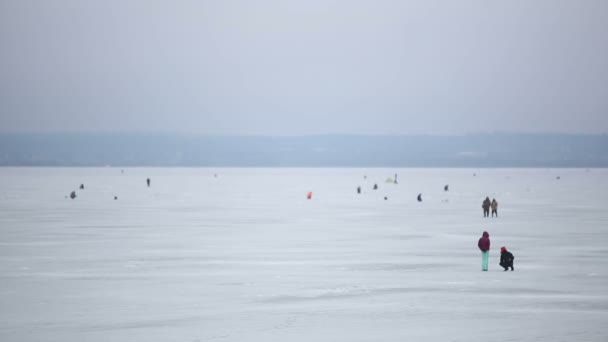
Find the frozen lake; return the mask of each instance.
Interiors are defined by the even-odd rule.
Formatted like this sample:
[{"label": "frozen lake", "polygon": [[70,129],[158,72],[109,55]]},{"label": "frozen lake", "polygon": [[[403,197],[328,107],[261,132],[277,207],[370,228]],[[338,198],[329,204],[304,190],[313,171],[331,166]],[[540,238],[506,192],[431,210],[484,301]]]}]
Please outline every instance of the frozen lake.
[{"label": "frozen lake", "polygon": [[[202,169],[120,168],[0,168],[0,341],[438,341],[608,341],[608,169]],[[486,229],[492,240],[489,272],[481,272],[477,240]],[[498,266],[499,250],[504,244],[515,254],[515,272],[505,272]],[[499,218],[483,218],[481,204],[486,195],[499,201]],[[398,173],[399,185],[384,182]],[[74,189],[78,196],[74,201],[66,197]],[[423,203],[416,202],[417,193],[422,193]],[[363,193],[357,196],[356,187],[361,185]],[[149,177],[152,185],[148,189],[144,181]]]}]

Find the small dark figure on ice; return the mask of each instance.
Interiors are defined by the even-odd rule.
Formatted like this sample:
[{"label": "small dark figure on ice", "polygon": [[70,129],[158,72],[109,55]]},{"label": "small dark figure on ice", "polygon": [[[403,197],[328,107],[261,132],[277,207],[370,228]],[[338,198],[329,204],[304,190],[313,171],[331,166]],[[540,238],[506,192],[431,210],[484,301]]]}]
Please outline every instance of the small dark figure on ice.
[{"label": "small dark figure on ice", "polygon": [[507,250],[505,246],[501,247],[501,255],[500,264],[504,269],[504,271],[507,271],[509,267],[510,269],[511,267],[511,271],[514,271],[514,265],[513,267],[514,258],[513,254],[508,251]]},{"label": "small dark figure on ice", "polygon": [[449,185],[445,185],[444,187],[444,191],[447,191],[445,192],[449,191]]},{"label": "small dark figure on ice", "polygon": [[378,185],[376,184],[374,184],[373,190],[377,190],[378,189]]},{"label": "small dark figure on ice", "polygon": [[418,202],[422,202],[423,201],[422,198],[422,194],[420,194],[422,193],[418,194],[417,199]]},{"label": "small dark figure on ice", "polygon": [[84,189],[84,184],[81,184],[80,187],[81,190]]},{"label": "small dark figure on ice", "polygon": [[150,178],[147,178],[146,183],[147,181],[147,186],[150,187],[150,182],[151,184]]},{"label": "small dark figure on ice", "polygon": [[359,185],[357,188],[357,193],[360,194],[361,194],[361,188]]},{"label": "small dark figure on ice", "polygon": [[76,192],[74,191],[73,190],[70,194],[70,198],[73,199],[74,199],[78,196],[76,196]]},{"label": "small dark figure on ice", "polygon": [[484,217],[489,217],[490,214],[490,210],[491,202],[489,198],[490,197],[485,197],[487,198],[483,201],[482,205]]},{"label": "small dark figure on ice", "polygon": [[498,216],[497,211],[498,204],[496,200],[497,199],[493,199],[491,203],[491,214],[493,218],[495,214],[496,216]]}]

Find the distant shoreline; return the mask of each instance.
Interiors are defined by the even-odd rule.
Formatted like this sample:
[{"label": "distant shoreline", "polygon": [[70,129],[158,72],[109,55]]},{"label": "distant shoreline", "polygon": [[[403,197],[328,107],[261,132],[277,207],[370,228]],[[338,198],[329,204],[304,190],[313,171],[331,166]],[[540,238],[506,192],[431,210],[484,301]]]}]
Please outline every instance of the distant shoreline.
[{"label": "distant shoreline", "polygon": [[166,134],[98,134],[0,134],[0,167],[103,167],[107,165],[114,167],[181,167],[298,168],[602,168],[608,167],[608,135],[503,133],[450,136],[379,136],[357,135],[281,136],[217,136]]},{"label": "distant shoreline", "polygon": [[173,169],[371,169],[425,169],[434,170],[439,169],[472,170],[489,170],[493,169],[498,170],[512,169],[517,170],[525,169],[536,170],[542,169],[553,170],[603,170],[608,169],[608,166],[598,167],[569,167],[565,166],[551,167],[529,167],[525,166],[519,167],[504,166],[488,167],[490,166],[478,167],[473,166],[451,167],[447,166],[443,167],[407,166],[321,166],[228,166],[149,166],[145,165],[125,166],[101,166],[89,165],[85,166],[63,165],[0,165],[0,169],[21,168],[42,169],[46,168],[51,169],[107,169]]}]

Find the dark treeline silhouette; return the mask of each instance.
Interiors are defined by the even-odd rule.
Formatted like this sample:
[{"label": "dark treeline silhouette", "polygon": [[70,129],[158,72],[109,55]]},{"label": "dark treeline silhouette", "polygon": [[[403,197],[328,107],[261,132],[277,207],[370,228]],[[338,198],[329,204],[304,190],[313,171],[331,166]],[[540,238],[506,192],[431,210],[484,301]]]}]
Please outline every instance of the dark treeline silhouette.
[{"label": "dark treeline silhouette", "polygon": [[528,134],[515,134],[497,133],[456,136],[380,136],[334,135],[287,137],[241,136],[205,136],[169,134],[0,134],[0,166],[214,166],[237,167],[608,167],[608,135]]}]

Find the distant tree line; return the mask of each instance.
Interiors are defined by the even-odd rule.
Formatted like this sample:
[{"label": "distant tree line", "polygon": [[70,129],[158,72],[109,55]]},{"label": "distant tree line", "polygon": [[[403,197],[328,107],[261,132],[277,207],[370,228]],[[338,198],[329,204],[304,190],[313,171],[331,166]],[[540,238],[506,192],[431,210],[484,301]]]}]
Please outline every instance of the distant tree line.
[{"label": "distant tree line", "polygon": [[353,135],[328,135],[285,137],[257,136],[207,136],[168,134],[0,134],[0,166],[184,166],[237,167],[608,167],[608,135],[536,134],[517,134],[495,133],[454,136],[381,136]]}]

